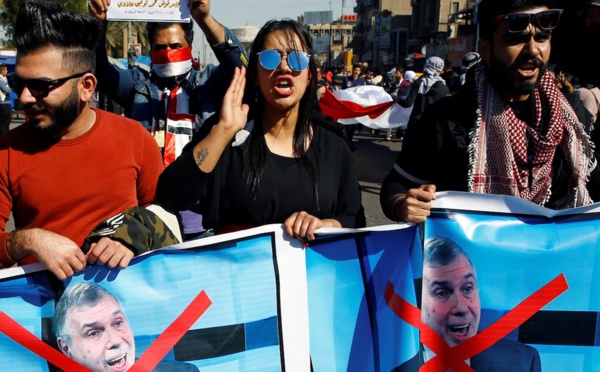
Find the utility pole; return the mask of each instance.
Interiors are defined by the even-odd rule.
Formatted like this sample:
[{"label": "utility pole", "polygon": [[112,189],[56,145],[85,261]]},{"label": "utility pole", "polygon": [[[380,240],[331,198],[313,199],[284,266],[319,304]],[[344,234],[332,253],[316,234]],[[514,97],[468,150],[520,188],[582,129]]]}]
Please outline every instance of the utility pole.
[{"label": "utility pole", "polygon": [[475,30],[475,40],[474,44],[472,48],[472,51],[477,51],[477,48],[480,36],[479,33],[479,26],[477,21],[478,17],[478,10],[479,2],[482,0],[476,0],[474,5],[472,9],[473,9],[473,22]]},{"label": "utility pole", "polygon": [[207,64],[207,49],[208,45],[206,44],[206,40],[204,40],[203,43],[204,54],[204,58],[203,63],[205,67]]},{"label": "utility pole", "polygon": [[[330,70],[333,66],[332,49],[332,44],[333,38],[332,29],[333,15],[329,23],[330,27],[329,28],[329,55],[328,62],[329,68]],[[332,1],[330,0],[330,2],[329,0],[331,16],[332,14]]]},{"label": "utility pole", "polygon": [[342,0],[342,5],[340,19],[340,29],[341,43],[341,47],[342,53],[344,50],[344,31],[343,26],[344,12],[345,0]]},{"label": "utility pole", "polygon": [[127,46],[126,48],[127,52],[127,56],[128,68],[132,70],[135,65],[135,62],[133,46],[131,41],[132,37],[131,30],[131,21],[128,21],[127,26]]},{"label": "utility pole", "polygon": [[382,7],[383,5],[381,0],[378,4],[378,11],[376,17],[376,25],[378,24],[380,25],[375,27],[375,32],[376,34],[374,40],[376,45],[375,48],[376,52],[374,54],[373,62],[373,66],[378,66],[380,63],[380,55],[381,51],[380,44],[381,46],[380,34],[382,27],[382,21],[383,23],[382,14]]}]

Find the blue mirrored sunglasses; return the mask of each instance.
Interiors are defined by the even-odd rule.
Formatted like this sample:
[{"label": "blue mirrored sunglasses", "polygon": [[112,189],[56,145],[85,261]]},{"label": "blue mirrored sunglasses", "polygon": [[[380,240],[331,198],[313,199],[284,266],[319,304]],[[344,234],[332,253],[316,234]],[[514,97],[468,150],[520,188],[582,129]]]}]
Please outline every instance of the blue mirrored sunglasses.
[{"label": "blue mirrored sunglasses", "polygon": [[275,70],[280,64],[283,57],[287,58],[287,62],[290,68],[295,71],[301,71],[308,67],[310,56],[305,52],[296,50],[292,50],[286,53],[278,50],[270,49],[272,50],[267,50],[257,53],[258,55],[261,66],[267,70]]}]

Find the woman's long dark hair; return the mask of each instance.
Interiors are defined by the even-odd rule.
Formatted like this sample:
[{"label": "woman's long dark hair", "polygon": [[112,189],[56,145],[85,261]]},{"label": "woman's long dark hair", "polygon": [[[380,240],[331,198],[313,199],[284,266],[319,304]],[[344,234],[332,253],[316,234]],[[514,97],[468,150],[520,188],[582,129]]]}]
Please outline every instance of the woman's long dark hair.
[{"label": "woman's long dark hair", "polygon": [[[249,62],[247,70],[247,80],[244,99],[250,106],[249,118],[255,122],[247,160],[248,165],[245,177],[246,183],[245,187],[247,195],[255,197],[261,179],[266,158],[267,146],[264,137],[264,131],[262,123],[265,101],[259,87],[255,82],[258,78],[258,54],[263,48],[267,36],[274,32],[279,31],[286,34],[288,40],[294,40],[295,34],[299,37],[301,45],[309,55],[313,55],[312,42],[307,29],[299,23],[291,19],[283,19],[281,20],[272,20],[266,23],[261,29],[254,40],[250,50]],[[306,91],[301,99],[298,117],[294,133],[293,146],[293,156],[299,160],[300,164],[306,168],[313,181],[313,192],[317,197],[318,165],[315,158],[311,161],[306,156],[306,139],[312,140],[311,115],[316,94],[316,64],[311,56],[309,64],[309,84]],[[292,49],[303,49],[298,46],[292,45]]]}]

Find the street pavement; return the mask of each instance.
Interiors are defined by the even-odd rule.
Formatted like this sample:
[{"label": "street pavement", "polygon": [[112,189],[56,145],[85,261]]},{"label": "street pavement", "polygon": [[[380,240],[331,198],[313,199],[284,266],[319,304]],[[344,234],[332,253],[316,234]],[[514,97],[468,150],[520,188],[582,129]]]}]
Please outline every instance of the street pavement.
[{"label": "street pavement", "polygon": [[394,138],[389,142],[385,141],[385,135],[382,130],[379,135],[371,135],[368,128],[362,126],[362,131],[355,134],[353,142],[357,149],[353,153],[357,175],[361,189],[362,199],[368,227],[390,224],[394,222],[385,217],[381,209],[379,201],[379,195],[381,188],[381,184],[386,176],[390,171],[397,156],[402,146],[402,142]]}]

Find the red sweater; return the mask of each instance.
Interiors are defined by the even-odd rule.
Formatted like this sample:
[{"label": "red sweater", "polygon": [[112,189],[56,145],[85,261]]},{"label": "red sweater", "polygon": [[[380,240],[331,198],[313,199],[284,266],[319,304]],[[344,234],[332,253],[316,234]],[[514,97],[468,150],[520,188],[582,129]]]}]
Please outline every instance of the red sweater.
[{"label": "red sweater", "polygon": [[[158,177],[163,169],[160,152],[153,138],[139,123],[108,112],[96,109],[96,122],[88,132],[74,139],[63,140],[53,144],[35,134],[30,125],[24,124],[8,132],[0,142],[0,236],[0,268],[11,266],[15,263],[7,254],[6,241],[8,233],[3,232],[12,209],[16,229],[37,227],[52,231],[69,238],[81,246],[85,238],[98,223],[133,206],[150,204],[154,199]],[[35,257],[29,256],[21,264],[35,262]]]}]

